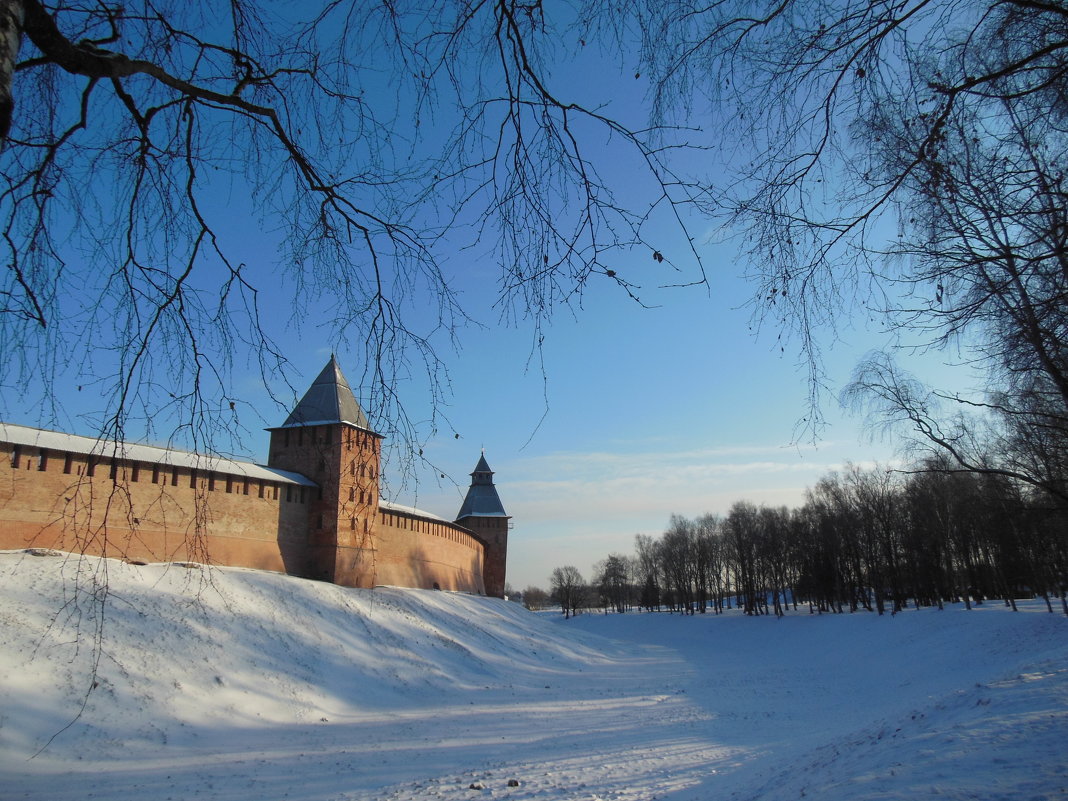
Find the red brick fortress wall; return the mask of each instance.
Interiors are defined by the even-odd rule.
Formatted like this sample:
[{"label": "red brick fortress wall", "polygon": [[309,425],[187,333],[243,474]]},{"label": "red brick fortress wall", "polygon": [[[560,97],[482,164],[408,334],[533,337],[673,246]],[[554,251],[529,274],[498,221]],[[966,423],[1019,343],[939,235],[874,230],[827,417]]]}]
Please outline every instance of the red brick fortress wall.
[{"label": "red brick fortress wall", "polygon": [[311,488],[215,472],[51,450],[32,449],[0,442],[0,548],[48,547],[60,550],[141,561],[200,561],[302,574],[306,545],[307,505]]},{"label": "red brick fortress wall", "polygon": [[462,527],[421,514],[416,510],[406,511],[386,505],[380,508],[379,489],[382,436],[347,423],[328,424],[284,427],[271,430],[269,466],[296,472],[314,480],[321,489],[309,508],[308,534],[309,540],[308,576],[346,586],[367,588],[383,585],[485,593],[482,577],[484,544]]},{"label": "red brick fortress wall", "polygon": [[486,590],[483,580],[484,545],[469,531],[457,525],[395,509],[383,508],[379,512],[375,535],[374,567],[376,584],[419,588],[448,590],[485,594]]},{"label": "red brick fortress wall", "polygon": [[380,435],[345,423],[272,430],[270,468],[147,446],[124,446],[20,427],[14,443],[0,440],[0,549],[44,548],[146,562],[185,561],[266,569],[357,587],[384,585],[483,593],[503,582],[503,553],[489,558],[488,542],[496,542],[494,530],[476,531],[415,509],[379,502]]}]

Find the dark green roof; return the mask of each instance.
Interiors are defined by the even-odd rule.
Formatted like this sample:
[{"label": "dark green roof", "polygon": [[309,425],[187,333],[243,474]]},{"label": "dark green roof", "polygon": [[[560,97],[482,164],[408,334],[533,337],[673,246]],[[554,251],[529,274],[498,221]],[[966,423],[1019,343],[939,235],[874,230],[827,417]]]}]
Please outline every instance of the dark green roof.
[{"label": "dark green roof", "polygon": [[283,424],[281,428],[342,423],[347,423],[362,429],[371,430],[369,422],[364,412],[355,398],[333,354],[330,360]]},{"label": "dark green roof", "polygon": [[493,472],[490,468],[483,453],[472,474],[472,482],[456,520],[459,521],[466,517],[509,517],[504,509],[493,482]]}]

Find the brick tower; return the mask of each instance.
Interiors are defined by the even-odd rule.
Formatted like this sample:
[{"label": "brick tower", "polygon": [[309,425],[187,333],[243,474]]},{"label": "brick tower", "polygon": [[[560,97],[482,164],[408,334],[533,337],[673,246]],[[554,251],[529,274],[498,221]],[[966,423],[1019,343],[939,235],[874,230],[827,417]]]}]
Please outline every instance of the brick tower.
[{"label": "brick tower", "polygon": [[282,500],[292,502],[304,501],[308,507],[308,549],[302,573],[307,577],[355,587],[373,587],[375,583],[375,529],[379,498],[378,491],[382,436],[372,431],[366,416],[353,394],[335,358],[331,356],[330,360],[282,425],[272,429],[268,465],[302,474],[319,485],[308,492],[315,497]]},{"label": "brick tower", "polygon": [[503,598],[506,576],[507,543],[510,517],[506,514],[493,481],[493,474],[483,454],[471,475],[472,482],[455,522],[474,532],[485,545],[483,576],[486,595]]}]

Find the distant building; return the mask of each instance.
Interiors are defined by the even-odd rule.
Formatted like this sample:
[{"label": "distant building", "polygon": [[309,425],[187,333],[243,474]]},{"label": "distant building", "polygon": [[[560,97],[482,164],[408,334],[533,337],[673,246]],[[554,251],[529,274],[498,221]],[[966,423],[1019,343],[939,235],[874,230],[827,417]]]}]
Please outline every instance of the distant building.
[{"label": "distant building", "polygon": [[151,446],[110,441],[0,423],[0,549],[39,547],[140,561],[192,561],[272,570],[353,587],[387,585],[455,590],[504,597],[509,522],[483,453],[472,475],[472,483],[455,522],[379,499],[381,436],[373,431],[333,356],[281,427],[272,428],[267,466]]}]

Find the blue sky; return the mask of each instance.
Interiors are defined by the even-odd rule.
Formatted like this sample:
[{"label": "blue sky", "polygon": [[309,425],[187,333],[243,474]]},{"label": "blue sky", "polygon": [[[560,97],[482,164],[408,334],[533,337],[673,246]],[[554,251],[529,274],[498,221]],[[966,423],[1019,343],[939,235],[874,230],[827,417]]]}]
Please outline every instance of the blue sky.
[{"label": "blue sky", "polygon": [[[886,462],[894,457],[893,443],[865,432],[863,421],[840,412],[833,400],[864,353],[888,343],[863,320],[846,320],[836,333],[824,332],[828,395],[822,409],[828,423],[814,444],[805,429],[807,386],[796,343],[780,343],[771,327],[756,335],[746,303],[752,289],[742,277],[748,267],[710,220],[687,220],[708,279],[707,286],[659,289],[681,279],[643,249],[618,256],[617,271],[638,286],[647,308],[637,305],[606,276],[593,276],[579,304],[557,309],[551,324],[538,333],[522,315],[512,319],[499,304],[499,265],[490,242],[462,250],[457,244],[439,254],[464,307],[477,323],[457,331],[457,350],[440,331],[433,343],[449,371],[451,392],[440,411],[449,422],[430,437],[431,399],[417,367],[397,380],[405,410],[425,437],[426,463],[417,463],[409,480],[395,452],[387,464],[385,497],[450,518],[459,508],[470,472],[484,447],[506,509],[514,516],[507,577],[512,586],[546,585],[553,567],[572,563],[589,577],[592,563],[612,553],[631,553],[635,533],[660,534],[672,514],[725,513],[734,501],[799,505],[806,487],[845,462]],[[293,367],[289,376],[269,376],[267,387],[244,350],[236,350],[227,397],[237,399],[243,432],[229,445],[237,455],[263,462],[267,454],[265,427],[280,424],[287,413],[270,399],[295,401],[287,381],[301,394],[334,351],[359,398],[366,399],[361,348],[340,343],[321,322],[332,299],[327,286],[321,299],[294,309],[294,286],[280,277],[277,221],[256,219],[238,183],[211,186],[202,199],[206,208],[229,215],[226,247],[259,289],[264,321]],[[84,342],[91,350],[59,376],[37,375],[36,380],[54,383],[60,407],[42,407],[38,386],[0,386],[0,409],[5,420],[90,434],[103,402],[79,370],[108,375],[112,358],[105,343]],[[614,57],[597,67],[592,47],[554,73],[563,102],[622,98],[601,109],[640,129],[646,121],[641,82],[617,77],[622,59]],[[683,234],[666,219],[652,220],[648,233],[687,280],[696,274]],[[655,190],[627,173],[634,165],[621,160],[614,168],[630,201]],[[416,296],[409,304],[413,320],[432,317],[433,299]],[[928,373],[941,372],[939,354],[906,365]],[[706,137],[716,134],[716,119],[697,117]],[[159,440],[163,431],[129,430],[130,437]],[[150,393],[168,390],[165,365]],[[712,162],[694,168],[714,177]]]}]

